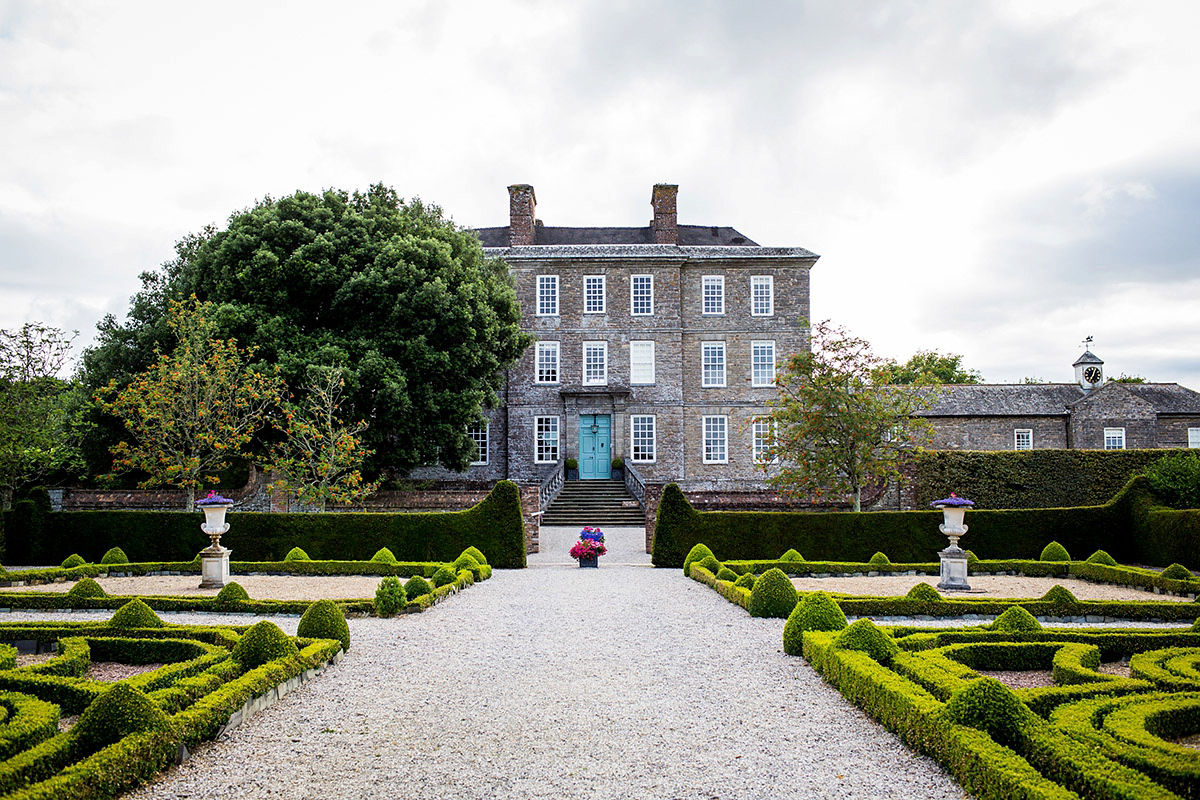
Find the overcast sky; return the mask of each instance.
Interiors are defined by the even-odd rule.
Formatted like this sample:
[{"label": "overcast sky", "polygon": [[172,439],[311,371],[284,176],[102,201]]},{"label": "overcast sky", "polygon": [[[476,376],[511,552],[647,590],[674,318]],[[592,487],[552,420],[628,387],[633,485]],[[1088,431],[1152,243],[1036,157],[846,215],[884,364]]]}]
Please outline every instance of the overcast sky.
[{"label": "overcast sky", "polygon": [[832,319],[871,341],[879,354],[903,360],[920,348],[959,353],[989,381],[1066,380],[1088,334],[1111,377],[1123,372],[1200,388],[1200,55],[1200,2],[975,2],[697,2],[507,2],[124,2],[0,2],[0,328],[35,320],[78,331],[84,345],[105,313],[124,317],[141,272],[172,258],[174,242],[264,197],[383,183],[442,206],[462,225],[506,225],[508,183],[532,183],[547,225],[646,225],[653,182],[678,183],[680,223],[733,226],[762,245],[805,247],[822,255],[812,273],[812,316]]}]

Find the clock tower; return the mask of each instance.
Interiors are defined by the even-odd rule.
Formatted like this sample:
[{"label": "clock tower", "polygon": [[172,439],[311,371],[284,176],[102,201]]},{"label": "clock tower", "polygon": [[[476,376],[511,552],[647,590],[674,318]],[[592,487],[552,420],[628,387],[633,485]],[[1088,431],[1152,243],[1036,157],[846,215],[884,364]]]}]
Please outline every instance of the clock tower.
[{"label": "clock tower", "polygon": [[1088,391],[1101,385],[1104,381],[1103,366],[1104,362],[1088,350],[1083,353],[1073,364],[1075,371],[1075,380],[1083,390]]}]

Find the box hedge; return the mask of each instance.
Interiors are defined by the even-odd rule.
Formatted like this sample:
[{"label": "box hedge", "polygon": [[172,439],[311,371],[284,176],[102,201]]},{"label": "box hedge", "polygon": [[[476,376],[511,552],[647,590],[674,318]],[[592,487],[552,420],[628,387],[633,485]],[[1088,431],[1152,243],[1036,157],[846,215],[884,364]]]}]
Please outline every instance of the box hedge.
[{"label": "box hedge", "polygon": [[[233,512],[229,518],[231,529],[221,540],[240,561],[281,561],[290,549],[300,543],[314,559],[367,560],[385,546],[401,561],[452,561],[468,547],[474,546],[486,554],[488,562],[496,568],[520,568],[526,566],[524,524],[518,487],[510,481],[500,481],[480,503],[465,511],[418,513],[279,513]],[[57,564],[73,552],[95,562],[109,549],[119,545],[135,562],[189,561],[210,542],[200,529],[200,516],[196,513],[145,511],[85,511],[49,513],[31,501],[20,501],[4,515],[8,544],[7,563]]]}]

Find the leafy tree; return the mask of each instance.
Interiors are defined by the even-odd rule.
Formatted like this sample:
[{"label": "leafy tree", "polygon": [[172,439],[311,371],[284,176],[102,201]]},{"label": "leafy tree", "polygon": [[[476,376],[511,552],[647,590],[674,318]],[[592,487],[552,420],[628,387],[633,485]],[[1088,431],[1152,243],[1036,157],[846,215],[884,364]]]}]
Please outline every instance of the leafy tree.
[{"label": "leafy tree", "polygon": [[934,350],[920,350],[902,365],[890,359],[882,363],[875,378],[880,383],[903,384],[928,384],[932,383],[947,384],[979,384],[983,382],[982,376],[978,371],[965,369],[962,364],[962,356],[958,354],[949,354],[943,355]]},{"label": "leafy tree", "polygon": [[77,397],[72,384],[57,377],[69,356],[71,341],[62,330],[34,322],[15,330],[0,330],[0,498],[3,508],[9,508],[13,492],[28,482],[34,481],[67,465],[75,456],[72,420]]},{"label": "leafy tree", "polygon": [[235,340],[215,338],[214,304],[192,301],[170,301],[167,324],[178,342],[169,354],[158,353],[156,362],[122,389],[115,380],[96,394],[102,409],[122,420],[132,439],[112,446],[114,471],[141,471],[149,475],[140,486],[172,485],[187,489],[187,509],[193,507],[196,489],[204,483],[219,482],[214,473],[227,466],[231,457],[238,456],[265,422],[267,414],[279,403],[282,384],[277,371],[263,372],[245,364],[253,352],[240,350]]},{"label": "leafy tree", "polygon": [[220,333],[254,349],[262,362],[278,365],[289,386],[304,384],[309,364],[345,364],[345,417],[368,421],[363,446],[374,453],[365,463],[365,472],[401,474],[419,465],[438,464],[463,471],[475,457],[476,447],[466,428],[499,401],[495,392],[532,338],[520,332],[520,310],[506,264],[485,258],[478,237],[448,220],[436,206],[399,199],[394,190],[377,184],[364,193],[329,190],[320,195],[302,192],[277,200],[267,198],[248,210],[234,214],[223,229],[209,228],[179,241],[176,258],[143,279],[143,290],[133,301],[129,319],[123,326],[107,319],[101,326],[98,345],[84,357],[89,381],[97,386],[122,380],[151,363],[151,348],[164,342],[163,319],[169,299],[193,295],[216,304],[214,315]]},{"label": "leafy tree", "polygon": [[855,511],[861,510],[861,493],[864,486],[897,478],[903,457],[915,446],[932,438],[932,428],[928,422],[912,415],[931,406],[937,401],[938,391],[925,384],[906,386],[878,382],[882,360],[872,352],[869,343],[826,321],[811,328],[812,351],[790,355],[777,381],[780,393],[769,416],[774,432],[774,443],[764,468],[770,476],[769,482],[787,494],[820,497],[829,491],[836,495],[851,494]]},{"label": "leafy tree", "polygon": [[319,506],[323,512],[328,501],[350,502],[374,492],[379,483],[364,483],[360,469],[364,459],[371,453],[362,447],[360,435],[368,428],[364,421],[346,426],[338,415],[343,396],[344,380],[341,367],[322,367],[314,365],[309,369],[310,381],[304,401],[300,403],[287,402],[283,407],[283,421],[276,426],[286,435],[285,441],[276,446],[272,466],[280,477],[272,486],[279,491],[294,493],[304,504]]},{"label": "leafy tree", "polygon": [[1114,378],[1109,379],[1117,383],[1134,384],[1143,384],[1147,382],[1143,376],[1123,373]]}]

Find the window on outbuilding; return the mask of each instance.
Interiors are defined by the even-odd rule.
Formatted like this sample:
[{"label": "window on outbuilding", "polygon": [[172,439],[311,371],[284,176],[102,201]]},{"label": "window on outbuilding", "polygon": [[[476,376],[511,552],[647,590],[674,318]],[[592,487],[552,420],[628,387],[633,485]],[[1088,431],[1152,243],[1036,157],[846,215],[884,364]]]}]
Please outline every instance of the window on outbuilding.
[{"label": "window on outbuilding", "polygon": [[1122,450],[1126,449],[1125,432],[1125,427],[1117,428],[1104,428],[1104,450]]},{"label": "window on outbuilding", "polygon": [[1200,448],[1200,427],[1193,427],[1188,429],[1188,448]]},{"label": "window on outbuilding", "polygon": [[1014,429],[1014,450],[1033,450],[1033,433],[1032,429]]}]

